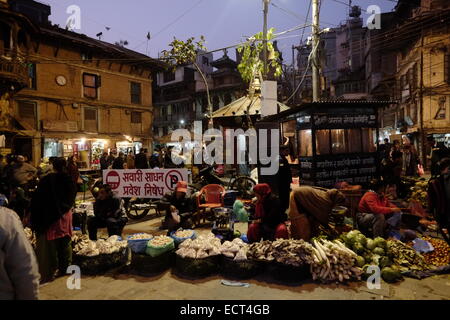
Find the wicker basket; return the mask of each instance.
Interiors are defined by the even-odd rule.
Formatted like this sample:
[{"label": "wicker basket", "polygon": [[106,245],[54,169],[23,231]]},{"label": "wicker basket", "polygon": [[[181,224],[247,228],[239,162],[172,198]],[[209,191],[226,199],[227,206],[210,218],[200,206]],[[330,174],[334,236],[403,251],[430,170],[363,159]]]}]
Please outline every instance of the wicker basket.
[{"label": "wicker basket", "polygon": [[132,255],[130,248],[126,247],[117,252],[110,254],[102,254],[95,256],[91,257],[78,255],[73,255],[73,264],[79,266],[83,275],[99,275],[104,273],[112,269],[125,266],[130,263]]},{"label": "wicker basket", "polygon": [[176,255],[174,273],[179,276],[189,278],[200,278],[207,277],[216,273],[219,272],[220,256],[212,256],[205,258],[200,259],[186,258]]},{"label": "wicker basket", "polygon": [[263,272],[265,268],[265,264],[264,263],[252,260],[239,261],[223,256],[220,271],[222,275],[233,278],[242,279],[249,279]]},{"label": "wicker basket", "polygon": [[298,267],[284,264],[278,262],[274,262],[269,265],[268,270],[270,275],[276,280],[286,282],[295,282],[304,281],[312,278],[310,271],[310,266],[306,264]]},{"label": "wicker basket", "polygon": [[133,254],[130,267],[130,272],[136,274],[145,276],[149,276],[164,272],[169,269],[174,265],[175,261],[175,251],[171,249],[171,251],[164,253],[160,256],[154,257],[144,254]]}]

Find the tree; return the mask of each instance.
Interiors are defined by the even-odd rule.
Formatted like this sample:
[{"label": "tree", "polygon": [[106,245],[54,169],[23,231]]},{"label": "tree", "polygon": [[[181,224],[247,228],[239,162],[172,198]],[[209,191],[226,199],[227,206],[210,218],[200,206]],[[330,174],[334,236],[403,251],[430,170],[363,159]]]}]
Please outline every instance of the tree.
[{"label": "tree", "polygon": [[165,50],[162,51],[162,57],[168,60],[169,64],[170,62],[175,70],[176,66],[187,64],[192,64],[201,76],[205,85],[206,90],[207,94],[208,114],[209,118],[209,126],[213,128],[212,111],[212,106],[210,96],[209,88],[206,76],[199,66],[197,62],[197,57],[199,52],[208,50],[204,47],[205,40],[204,36],[201,36],[199,41],[196,41],[194,37],[192,37],[184,41],[179,40],[174,37],[174,40],[168,46],[172,48],[169,51]]},{"label": "tree", "polygon": [[[264,43],[263,41],[264,37],[262,31],[249,38],[246,43],[238,47],[238,52],[242,54],[242,58],[241,62],[238,66],[238,69],[244,81],[251,83],[255,75],[256,74],[264,74],[264,62],[261,58],[264,50]],[[275,77],[279,77],[282,73],[282,68],[279,62],[279,52],[276,51],[271,40],[274,38],[274,28],[272,28],[267,32],[268,62],[268,69],[272,68]]]}]

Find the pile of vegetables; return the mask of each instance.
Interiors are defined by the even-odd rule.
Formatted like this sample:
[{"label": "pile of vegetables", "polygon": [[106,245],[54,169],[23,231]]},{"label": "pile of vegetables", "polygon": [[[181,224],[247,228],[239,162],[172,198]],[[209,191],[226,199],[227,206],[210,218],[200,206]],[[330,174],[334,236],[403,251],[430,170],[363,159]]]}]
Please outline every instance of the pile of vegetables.
[{"label": "pile of vegetables", "polygon": [[361,268],[357,267],[356,262],[357,254],[347,248],[343,243],[338,240],[332,241],[334,242],[321,239],[316,239],[312,240],[314,246],[313,248],[312,262],[310,268],[313,280],[318,280],[324,282],[331,282],[336,281],[343,282],[352,279],[361,279],[362,272]]},{"label": "pile of vegetables", "polygon": [[430,267],[427,263],[424,257],[409,246],[402,242],[397,240],[388,240],[387,243],[389,256],[392,260],[398,270],[402,271],[415,270],[422,271],[430,269]]},{"label": "pile of vegetables", "polygon": [[423,240],[430,242],[435,249],[431,252],[423,254],[424,257],[427,264],[438,266],[450,265],[450,247],[446,241],[429,237],[424,237]]},{"label": "pile of vegetables", "polygon": [[273,249],[272,242],[267,240],[265,241],[258,242],[256,243],[252,243],[249,247],[247,254],[247,258],[257,261],[271,262],[275,260],[275,259],[273,255]]},{"label": "pile of vegetables", "polygon": [[169,237],[165,236],[156,236],[149,241],[148,244],[149,245],[156,247],[163,247],[168,245],[173,242],[173,239]]},{"label": "pile of vegetables", "polygon": [[192,230],[179,230],[175,232],[174,236],[178,237],[179,238],[189,238],[193,236],[194,235],[194,231]]},{"label": "pile of vegetables", "polygon": [[233,242],[228,241],[225,241],[220,248],[221,254],[236,261],[243,261],[247,260],[247,257],[248,245],[238,238],[237,238],[232,241]]},{"label": "pile of vegetables", "polygon": [[221,254],[221,241],[217,238],[211,233],[206,236],[199,236],[196,240],[188,239],[182,242],[179,246],[179,248],[176,252],[177,255],[183,258],[201,259],[206,258],[212,256],[216,256]]},{"label": "pile of vegetables", "polygon": [[427,181],[419,181],[414,184],[414,186],[410,188],[411,193],[410,194],[407,200],[408,202],[415,201],[419,202],[423,207],[427,207],[428,205],[428,197],[427,193],[428,183]]},{"label": "pile of vegetables", "polygon": [[341,235],[341,239],[345,244],[346,246],[357,254],[356,261],[358,267],[362,268],[363,272],[362,276],[365,278],[369,277],[368,270],[369,266],[378,266],[381,270],[381,275],[384,281],[391,283],[402,280],[403,278],[399,269],[394,263],[388,250],[388,243],[384,238],[378,237],[374,239],[366,238],[359,230],[353,230],[349,232]]},{"label": "pile of vegetables", "polygon": [[282,264],[291,266],[298,267],[311,264],[313,261],[313,248],[311,244],[302,240],[286,240],[280,239],[272,242],[272,248],[273,252],[272,255],[277,262]]},{"label": "pile of vegetables", "polygon": [[134,234],[128,237],[128,240],[143,240],[152,239],[153,237],[152,235],[145,233],[137,233],[139,234]]},{"label": "pile of vegetables", "polygon": [[97,256],[103,254],[110,254],[118,252],[122,249],[127,247],[128,245],[127,241],[120,241],[118,236],[112,236],[106,240],[100,239],[96,241],[92,241],[85,235],[76,235],[72,238],[73,252],[77,255],[90,257]]}]

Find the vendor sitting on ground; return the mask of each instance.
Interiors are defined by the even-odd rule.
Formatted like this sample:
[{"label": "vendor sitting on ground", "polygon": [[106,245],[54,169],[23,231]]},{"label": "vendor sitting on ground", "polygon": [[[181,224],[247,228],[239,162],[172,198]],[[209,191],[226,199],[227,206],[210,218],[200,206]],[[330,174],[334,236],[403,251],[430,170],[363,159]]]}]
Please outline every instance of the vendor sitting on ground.
[{"label": "vendor sitting on ground", "polygon": [[166,214],[164,223],[164,226],[168,228],[168,234],[180,228],[180,227],[186,229],[192,228],[193,223],[191,217],[192,216],[194,207],[192,198],[187,196],[187,188],[188,184],[184,181],[179,181],[174,192],[166,194],[161,200],[161,204],[166,206]]},{"label": "vendor sitting on ground", "polygon": [[89,217],[87,223],[88,227],[89,237],[92,240],[97,240],[97,229],[106,227],[108,232],[109,237],[114,235],[121,236],[124,228],[128,220],[124,214],[122,199],[114,195],[109,185],[102,185],[99,190],[94,206],[94,217]]},{"label": "vendor sitting on ground", "polygon": [[317,187],[305,186],[301,186],[295,188],[291,193],[290,199],[289,216],[291,223],[291,237],[297,240],[301,239],[308,241],[313,237],[318,235],[320,224],[327,227],[332,211],[332,209],[338,206],[344,205],[346,200],[344,195],[336,189],[326,189]]},{"label": "vendor sitting on ground", "polygon": [[401,219],[401,209],[390,203],[386,196],[387,184],[380,180],[373,180],[371,183],[371,190],[365,193],[361,199],[359,205],[359,211],[357,215],[357,221],[359,228],[366,232],[371,228],[373,233],[369,236],[378,237],[387,237],[389,229],[398,229]]},{"label": "vendor sitting on ground", "polygon": [[289,238],[288,230],[284,222],[286,221],[286,214],[282,212],[279,198],[273,194],[269,185],[267,184],[257,184],[253,189],[254,192],[257,198],[254,218],[255,218],[249,226],[247,235],[249,242],[257,242],[262,239],[266,240],[287,239]]}]

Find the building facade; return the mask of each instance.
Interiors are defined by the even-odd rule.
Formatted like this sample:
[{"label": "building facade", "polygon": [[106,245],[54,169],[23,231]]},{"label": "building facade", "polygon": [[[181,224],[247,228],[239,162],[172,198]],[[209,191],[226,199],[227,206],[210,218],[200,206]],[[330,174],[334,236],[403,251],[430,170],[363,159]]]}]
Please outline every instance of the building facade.
[{"label": "building facade", "polygon": [[[9,106],[14,128],[18,133],[9,143],[14,153],[23,154],[32,159],[34,164],[38,164],[42,157],[77,155],[82,168],[97,168],[100,155],[103,151],[120,152],[134,152],[143,147],[151,148],[152,142],[153,107],[152,102],[152,73],[162,68],[162,64],[136,52],[51,25],[48,19],[51,7],[36,3],[35,12],[30,18],[38,30],[37,34],[27,43],[27,53],[25,57],[28,69],[27,85],[10,97]],[[17,11],[24,8],[16,5],[11,7]],[[31,12],[28,5],[24,13]]]}]

